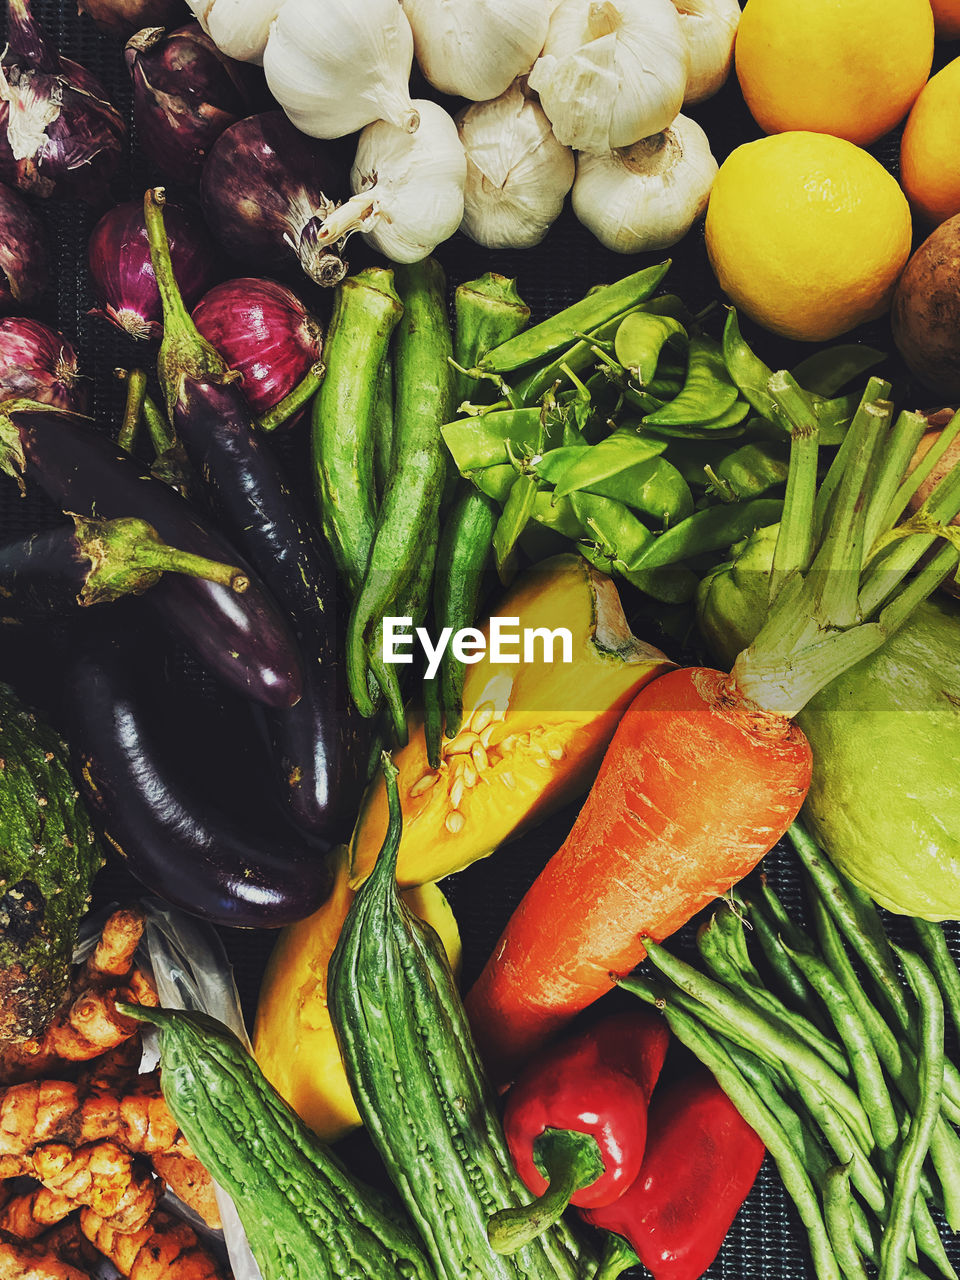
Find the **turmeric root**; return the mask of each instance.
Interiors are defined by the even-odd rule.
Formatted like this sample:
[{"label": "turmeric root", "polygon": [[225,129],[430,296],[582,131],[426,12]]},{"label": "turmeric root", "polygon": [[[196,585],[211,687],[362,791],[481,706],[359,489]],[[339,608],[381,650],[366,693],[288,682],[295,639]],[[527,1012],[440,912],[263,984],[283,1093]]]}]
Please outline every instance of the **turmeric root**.
[{"label": "turmeric root", "polygon": [[202,1164],[195,1157],[176,1154],[157,1154],[152,1157],[153,1167],[169,1188],[181,1201],[192,1209],[212,1228],[219,1229],[222,1225],[212,1178]]},{"label": "turmeric root", "polygon": [[78,1090],[81,1095],[93,1092],[120,1096],[135,1087],[142,1055],[141,1036],[135,1035],[100,1056],[91,1060],[78,1079]]},{"label": "turmeric root", "polygon": [[33,1081],[8,1087],[0,1096],[0,1156],[26,1154],[42,1142],[59,1141],[75,1147],[107,1139],[113,1140],[134,1154],[172,1153],[192,1155],[162,1096],[156,1074],[137,1078],[133,1087],[136,1091],[122,1097],[98,1091],[82,1096],[76,1083],[65,1081]]},{"label": "turmeric root", "polygon": [[93,979],[103,977],[116,979],[126,977],[132,968],[134,955],[145,928],[145,913],[138,907],[120,909],[112,913],[105,923],[97,946],[86,962],[84,970],[87,977]]},{"label": "turmeric root", "polygon": [[0,1231],[17,1239],[29,1241],[39,1238],[51,1227],[59,1223],[78,1207],[77,1203],[68,1197],[41,1186],[12,1197],[0,1211]]},{"label": "turmeric root", "polygon": [[80,1217],[81,1231],[113,1264],[128,1280],[223,1280],[223,1272],[214,1258],[204,1247],[188,1225],[163,1213],[156,1213],[145,1229],[134,1234],[120,1234],[112,1230],[89,1210],[84,1210]]},{"label": "turmeric root", "polygon": [[81,1271],[99,1275],[102,1268],[102,1257],[80,1231],[79,1214],[73,1214],[47,1232],[41,1242],[45,1248],[54,1253],[64,1262]]},{"label": "turmeric root", "polygon": [[42,1242],[38,1244],[22,1244],[0,1241],[0,1276],[5,1280],[90,1280],[90,1272],[79,1269],[65,1262]]},{"label": "turmeric root", "polygon": [[0,1155],[18,1155],[28,1152],[39,1143],[69,1133],[78,1111],[77,1085],[66,1081],[44,1080],[8,1087],[0,1098]]},{"label": "turmeric root", "polygon": [[141,1231],[156,1206],[164,1190],[162,1180],[153,1178],[148,1170],[139,1167],[130,1154],[111,1142],[100,1142],[74,1149],[62,1143],[46,1143],[32,1153],[34,1175],[47,1187],[91,1208],[115,1230],[123,1232]]}]

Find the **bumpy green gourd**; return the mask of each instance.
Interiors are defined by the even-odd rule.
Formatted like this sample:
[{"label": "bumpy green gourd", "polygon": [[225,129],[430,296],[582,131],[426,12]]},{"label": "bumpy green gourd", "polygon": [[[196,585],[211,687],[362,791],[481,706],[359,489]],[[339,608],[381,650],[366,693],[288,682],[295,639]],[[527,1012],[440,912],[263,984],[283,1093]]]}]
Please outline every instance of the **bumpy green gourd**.
[{"label": "bumpy green gourd", "polygon": [[531,1198],[513,1168],[489,1084],[482,1071],[452,973],[436,933],[409,912],[397,893],[395,873],[401,830],[401,814],[394,765],[385,762],[389,811],[388,833],[376,867],[356,896],[329,968],[328,1001],[354,1097],[368,1131],[427,1246],[438,1276],[445,1280],[576,1280],[597,1275],[598,1259],[561,1224],[551,1228],[524,1249],[507,1257],[494,1254],[487,1240],[487,1221],[496,1210],[528,1203]]},{"label": "bumpy green gourd", "polygon": [[161,1085],[166,1103],[201,1163],[233,1200],[264,1280],[435,1280],[430,1265],[399,1217],[377,1193],[357,1181],[279,1096],[234,1034],[214,1019],[202,1014],[120,1005],[125,1013],[160,1029]]},{"label": "bumpy green gourd", "polygon": [[91,825],[67,767],[67,748],[58,736],[23,705],[9,686],[0,685],[0,1040],[20,1041],[39,1036],[58,1008],[66,990],[80,920],[89,906],[91,882],[103,859]]}]

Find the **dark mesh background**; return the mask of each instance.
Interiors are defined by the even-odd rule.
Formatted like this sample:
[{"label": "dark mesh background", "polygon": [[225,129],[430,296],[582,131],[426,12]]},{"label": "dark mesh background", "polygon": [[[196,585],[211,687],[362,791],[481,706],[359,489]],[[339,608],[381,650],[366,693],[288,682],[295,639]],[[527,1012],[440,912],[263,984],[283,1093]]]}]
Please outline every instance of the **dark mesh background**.
[{"label": "dark mesh background", "polygon": [[[93,380],[97,421],[114,431],[122,404],[122,389],[111,373],[116,366],[151,365],[154,349],[134,343],[88,311],[94,303],[86,268],[85,241],[98,215],[79,205],[54,199],[41,207],[54,244],[54,285],[38,317],[58,326],[78,345],[83,371]],[[566,211],[539,248],[520,252],[487,252],[458,235],[436,251],[452,286],[492,269],[517,278],[521,295],[531,306],[535,320],[575,300],[594,284],[614,279],[662,257],[624,258],[606,251]],[[459,921],[464,942],[464,981],[468,984],[480,969],[509,914],[548,856],[561,844],[578,810],[575,804],[530,835],[444,884]],[[812,1275],[802,1227],[784,1195],[775,1168],[767,1161],[709,1276],[726,1280],[771,1280]],[[229,727],[236,724],[237,708],[185,654],[174,650],[156,675],[202,703],[211,742],[185,743],[193,769],[201,771],[206,784],[228,799],[236,767],[261,768],[256,741],[239,743]],[[38,19],[63,52],[101,77],[112,100],[130,118],[130,97],[120,46],[73,12],[72,0],[34,0]],[[57,716],[58,661],[38,639],[0,637],[0,675]],[[742,102],[735,81],[718,96],[691,113],[705,126],[719,162],[737,145],[759,135]],[[701,227],[670,252],[674,264],[665,286],[683,296],[693,312],[720,298],[705,256]],[[272,941],[269,933],[222,930],[251,1025],[259,981]],[[0,479],[0,535],[18,535],[57,518],[41,500],[19,498],[11,480]],[[146,184],[161,180],[138,151],[132,128],[127,161],[113,186],[114,199],[140,198]],[[801,910],[800,889],[787,855],[778,849],[766,859],[765,868],[790,908]],[[772,366],[783,367],[805,354],[791,344],[776,341],[745,322],[745,332]],[[97,881],[97,902],[132,896],[139,889],[121,868],[110,865]],[[893,360],[882,371],[896,379],[898,396],[909,405],[924,405],[924,396]],[[362,1134],[343,1144],[349,1162],[377,1176]],[[638,630],[657,641],[642,601],[625,594],[625,604]],[[887,325],[879,322],[856,336],[884,349],[893,349]],[[872,150],[896,172],[899,136],[891,135]],[[325,316],[327,301],[301,277],[288,279]],[[356,239],[348,253],[354,270],[373,257]],[[137,611],[117,611],[118,626],[146,626]],[[257,273],[257,263],[223,264],[223,275]],[[303,439],[281,445],[291,461],[298,462]],[[692,927],[675,944],[692,951]],[[947,927],[953,944],[960,944],[960,933],[954,925]],[[960,1265],[960,1246],[947,1244],[954,1261]],[[949,60],[949,50],[938,49],[938,66]]]}]

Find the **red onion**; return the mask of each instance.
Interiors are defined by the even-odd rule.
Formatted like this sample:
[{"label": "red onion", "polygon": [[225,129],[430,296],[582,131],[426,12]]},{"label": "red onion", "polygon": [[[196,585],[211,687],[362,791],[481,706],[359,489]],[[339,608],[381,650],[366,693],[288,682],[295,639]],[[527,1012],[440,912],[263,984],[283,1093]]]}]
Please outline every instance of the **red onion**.
[{"label": "red onion", "polygon": [[45,42],[29,8],[29,0],[8,0],[8,50],[0,62],[0,178],[34,195],[73,194],[93,204],[105,202],[107,184],[117,170],[127,129],[119,113],[110,103],[100,82],[81,66],[61,56]]},{"label": "red onion", "polygon": [[49,257],[47,236],[43,225],[34,211],[16,192],[0,183],[0,311],[8,311],[31,305],[44,293],[49,279]]},{"label": "red onion", "polygon": [[[142,204],[138,202],[118,205],[101,218],[91,234],[88,247],[89,268],[101,306],[93,312],[103,315],[133,339],[154,339],[162,334],[162,310],[148,244]],[[209,286],[215,274],[214,251],[204,228],[176,205],[165,204],[165,219],[175,273],[186,305],[191,306]]]},{"label": "red onion", "polygon": [[78,11],[90,17],[99,29],[119,40],[126,40],[137,32],[148,27],[168,27],[184,19],[188,13],[182,0],[79,0]]},{"label": "red onion", "polygon": [[279,268],[296,259],[308,276],[320,285],[334,285],[342,279],[347,267],[329,247],[318,247],[316,239],[322,221],[345,194],[347,165],[337,162],[341,150],[334,144],[311,139],[300,133],[279,110],[249,117],[227,128],[211,149],[202,176],[201,199],[207,222],[225,248],[232,254],[259,267]]},{"label": "red onion", "polygon": [[160,27],[139,31],[126,45],[125,60],[133,85],[134,114],[139,141],[147,155],[158,164],[160,171],[181,184],[197,184],[209,149],[224,130],[254,109],[255,71],[222,55],[213,41],[195,21],[168,34]]},{"label": "red onion", "polygon": [[221,283],[207,293],[193,311],[193,319],[200,333],[214,346],[230,367],[242,374],[242,386],[250,407],[257,416],[264,414],[286,397],[320,359],[322,344],[322,329],[297,296],[284,286],[269,279],[240,278]]},{"label": "red onion", "polygon": [[81,380],[76,352],[70,343],[59,333],[36,321],[15,317],[0,319],[0,401],[22,398],[33,400],[72,412],[85,412],[89,398],[86,384]]}]

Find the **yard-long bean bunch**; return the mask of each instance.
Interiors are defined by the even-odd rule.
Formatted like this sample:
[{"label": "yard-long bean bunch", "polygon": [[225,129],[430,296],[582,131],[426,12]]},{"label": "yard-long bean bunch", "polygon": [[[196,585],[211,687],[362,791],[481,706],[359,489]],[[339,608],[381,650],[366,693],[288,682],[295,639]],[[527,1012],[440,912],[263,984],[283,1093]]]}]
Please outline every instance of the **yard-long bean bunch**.
[{"label": "yard-long bean bunch", "polygon": [[[881,1280],[915,1280],[929,1272],[956,1280],[930,1210],[942,1210],[952,1230],[960,1228],[960,1137],[957,1132],[960,1075],[945,1050],[945,1006],[956,1020],[960,977],[937,924],[915,921],[922,955],[893,945],[873,902],[837,872],[798,823],[789,834],[803,867],[809,893],[812,933],[793,920],[765,880],[743,901],[728,902],[700,927],[697,942],[706,973],[650,941],[645,943],[656,977],[635,974],[621,984],[662,1011],[675,1035],[707,1066],[768,1147],[807,1231],[818,1280],[863,1280],[868,1265],[877,1269]],[[755,941],[756,962],[747,938]]]}]

